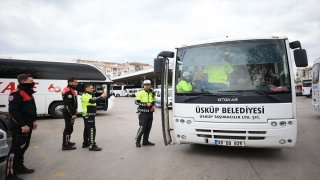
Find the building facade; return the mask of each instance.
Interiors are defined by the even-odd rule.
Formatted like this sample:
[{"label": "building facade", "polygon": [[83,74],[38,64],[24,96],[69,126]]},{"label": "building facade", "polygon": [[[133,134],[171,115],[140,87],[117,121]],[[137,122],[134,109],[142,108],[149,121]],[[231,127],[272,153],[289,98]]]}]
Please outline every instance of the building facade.
[{"label": "building facade", "polygon": [[300,81],[308,79],[312,79],[312,67],[308,66],[309,67],[302,68],[298,68],[296,74],[296,78],[299,79],[300,79]]},{"label": "building facade", "polygon": [[152,65],[144,63],[134,62],[119,63],[115,62],[108,62],[98,61],[88,60],[74,59],[76,60],[72,60],[72,62],[81,63],[85,63],[94,65],[100,68],[105,74],[111,78],[136,72],[142,70],[152,68]]}]

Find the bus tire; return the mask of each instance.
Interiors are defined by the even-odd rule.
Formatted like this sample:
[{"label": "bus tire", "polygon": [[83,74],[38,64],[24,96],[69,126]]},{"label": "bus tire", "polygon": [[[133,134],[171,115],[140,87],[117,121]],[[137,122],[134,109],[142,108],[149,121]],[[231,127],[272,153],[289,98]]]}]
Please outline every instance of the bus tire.
[{"label": "bus tire", "polygon": [[121,94],[116,94],[116,97],[119,97],[120,95]]},{"label": "bus tire", "polygon": [[62,110],[64,106],[63,102],[56,102],[54,103],[50,106],[49,113],[52,117],[56,119],[60,119],[64,117],[63,116]]}]

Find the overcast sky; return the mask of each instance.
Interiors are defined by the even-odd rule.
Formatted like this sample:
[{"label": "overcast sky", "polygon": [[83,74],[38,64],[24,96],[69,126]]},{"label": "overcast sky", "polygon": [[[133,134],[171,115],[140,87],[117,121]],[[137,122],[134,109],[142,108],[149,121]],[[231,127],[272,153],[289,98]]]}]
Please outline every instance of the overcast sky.
[{"label": "overcast sky", "polygon": [[182,0],[159,1],[135,0],[128,1],[118,0],[29,0],[0,0],[0,56],[21,59],[27,59],[61,61],[69,61],[76,59],[122,62],[131,62],[135,61],[153,64],[153,60],[160,51],[167,50],[174,51],[174,48],[186,43],[203,40],[228,37],[285,35],[292,41],[299,40],[303,48],[307,50],[309,65],[316,59],[320,57],[320,0],[282,0],[272,1],[268,0],[258,1],[254,0],[212,1],[196,0],[192,1]]}]

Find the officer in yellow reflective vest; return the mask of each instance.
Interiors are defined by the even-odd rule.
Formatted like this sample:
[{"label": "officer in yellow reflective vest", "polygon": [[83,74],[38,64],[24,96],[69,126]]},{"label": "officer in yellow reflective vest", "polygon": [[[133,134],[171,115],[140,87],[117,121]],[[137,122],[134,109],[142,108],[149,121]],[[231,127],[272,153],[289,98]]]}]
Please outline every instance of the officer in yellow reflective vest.
[{"label": "officer in yellow reflective vest", "polygon": [[149,80],[144,80],[143,84],[144,88],[144,89],[137,93],[136,97],[135,104],[138,105],[139,120],[139,128],[135,140],[136,138],[136,147],[141,147],[141,138],[143,134],[143,141],[142,146],[148,146],[146,145],[152,146],[156,144],[149,142],[149,136],[152,125],[153,119],[153,113],[155,109],[155,103],[156,101],[155,94],[151,88],[151,81]]},{"label": "officer in yellow reflective vest", "polygon": [[210,89],[212,88],[216,90],[220,90],[226,88],[227,86],[228,78],[228,74],[232,73],[234,70],[232,66],[231,66],[229,62],[224,61],[222,64],[216,64],[205,66],[204,71],[204,80],[207,80],[207,84],[205,86]]},{"label": "officer in yellow reflective vest", "polygon": [[83,112],[82,114],[84,121],[83,143],[82,148],[87,148],[88,146],[90,151],[99,151],[103,148],[99,148],[96,144],[95,140],[96,132],[95,122],[96,110],[96,103],[98,103],[103,100],[107,97],[107,93],[105,92],[100,96],[95,98],[93,93],[94,89],[92,84],[86,84],[85,87],[85,91],[82,95],[81,97]]},{"label": "officer in yellow reflective vest", "polygon": [[192,90],[192,85],[190,81],[191,81],[191,73],[187,71],[185,73],[184,71],[182,78],[183,78],[176,86],[177,91],[178,93],[187,92],[191,92]]}]

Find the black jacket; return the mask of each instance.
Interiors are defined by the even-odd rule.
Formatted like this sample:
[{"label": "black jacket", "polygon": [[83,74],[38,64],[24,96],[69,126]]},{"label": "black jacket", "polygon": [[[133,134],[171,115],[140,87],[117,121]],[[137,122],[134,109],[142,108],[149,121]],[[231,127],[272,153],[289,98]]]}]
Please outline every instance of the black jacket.
[{"label": "black jacket", "polygon": [[76,115],[76,113],[78,105],[77,100],[77,96],[75,91],[69,84],[67,87],[63,89],[62,94],[64,104],[64,108],[69,112],[71,116]]},{"label": "black jacket", "polygon": [[31,89],[28,89],[22,86],[18,85],[17,89],[16,89],[10,93],[8,100],[9,100],[9,112],[11,116],[11,119],[9,123],[9,128],[11,128],[16,125],[20,126],[21,127],[27,125],[31,128],[33,128],[33,122],[36,121],[37,113],[37,111],[35,101],[33,95],[36,92]]}]

